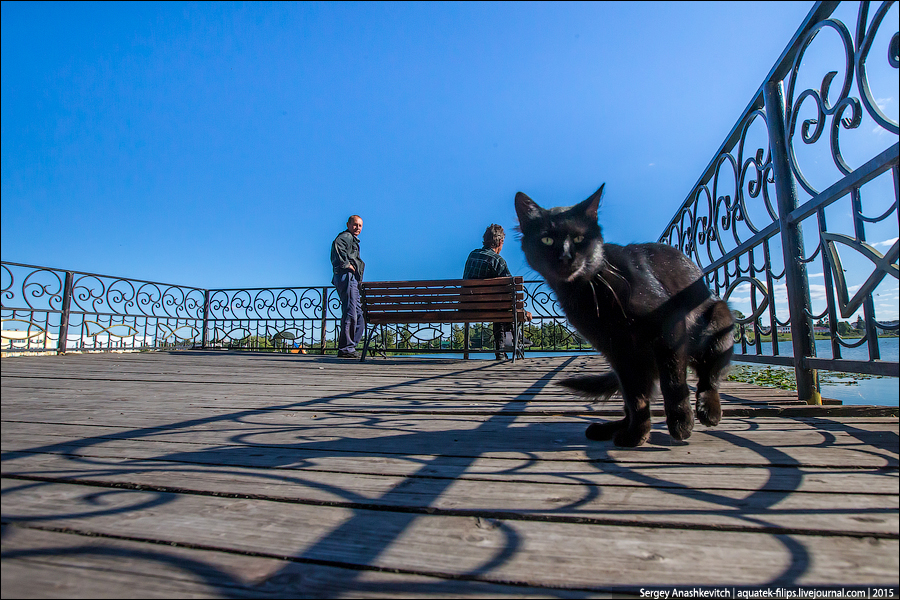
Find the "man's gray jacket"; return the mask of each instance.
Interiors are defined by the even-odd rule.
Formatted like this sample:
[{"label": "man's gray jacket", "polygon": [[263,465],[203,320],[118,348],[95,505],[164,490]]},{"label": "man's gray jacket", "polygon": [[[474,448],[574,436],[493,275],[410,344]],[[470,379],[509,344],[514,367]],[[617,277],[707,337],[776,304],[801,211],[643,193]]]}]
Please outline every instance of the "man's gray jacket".
[{"label": "man's gray jacket", "polygon": [[365,267],[365,262],[360,258],[359,239],[346,229],[336,237],[332,245],[331,252],[331,260],[335,274],[339,274],[349,270],[349,265],[352,264],[356,271],[356,275],[358,280],[362,281]]}]

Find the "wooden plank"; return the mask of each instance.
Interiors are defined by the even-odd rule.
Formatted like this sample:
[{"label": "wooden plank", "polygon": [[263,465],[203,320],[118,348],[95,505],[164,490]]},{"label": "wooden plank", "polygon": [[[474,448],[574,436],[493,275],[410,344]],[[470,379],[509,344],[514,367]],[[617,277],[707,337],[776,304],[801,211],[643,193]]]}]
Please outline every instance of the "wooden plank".
[{"label": "wooden plank", "polygon": [[[614,398],[607,403],[597,403],[563,394],[525,387],[509,390],[509,395],[504,395],[504,386],[473,385],[455,381],[439,385],[398,386],[391,383],[360,389],[352,384],[353,378],[344,378],[329,391],[327,381],[299,378],[295,382],[252,384],[246,382],[236,385],[187,382],[177,384],[178,394],[167,394],[170,382],[140,382],[78,381],[78,389],[70,389],[71,382],[54,380],[48,383],[53,387],[42,387],[39,380],[16,381],[16,394],[22,397],[21,409],[26,411],[35,406],[78,410],[98,407],[111,408],[108,403],[129,403],[129,410],[136,408],[136,403],[149,400],[161,410],[172,410],[167,405],[205,407],[215,409],[303,410],[329,406],[336,410],[358,409],[371,412],[374,408],[390,412],[473,413],[479,410],[493,412],[501,408],[507,413],[528,412],[549,412],[558,414],[579,412],[587,416],[615,416],[621,414],[621,401]],[[836,413],[829,407],[809,407],[802,404],[789,412],[776,407],[775,411],[787,416],[830,418],[845,413],[879,415],[883,408],[839,407]],[[729,417],[737,414],[726,396],[725,413]],[[659,403],[654,403],[654,415],[663,415]],[[16,406],[4,401],[4,410],[16,410]],[[896,414],[896,409],[886,408],[884,414]],[[767,414],[754,409],[753,414]],[[183,394],[190,394],[190,399],[186,401]],[[11,394],[13,387],[5,385]],[[792,398],[786,402],[797,404]]]},{"label": "wooden plank", "polygon": [[[282,372],[259,372],[251,369],[242,374],[229,370],[222,373],[95,373],[76,375],[59,374],[45,375],[3,376],[3,387],[46,389],[79,389],[88,387],[100,391],[111,385],[134,383],[139,384],[169,384],[176,383],[223,386],[236,384],[240,386],[259,384],[263,387],[292,387],[295,391],[297,385],[326,387],[326,391],[394,389],[398,392],[420,392],[453,386],[463,391],[477,388],[486,393],[512,397],[524,391],[540,393],[542,397],[561,396],[577,398],[570,390],[556,385],[557,376],[534,377],[507,363],[479,361],[485,367],[478,377],[467,377],[456,373],[436,375],[427,372],[428,365],[422,365],[415,377],[385,371],[391,369],[391,363],[403,359],[391,358],[347,368],[347,363],[333,364],[339,359],[324,360],[310,370],[287,369]],[[759,398],[797,401],[794,393],[775,389],[765,390],[749,387],[745,384],[726,382],[720,390],[724,401],[742,401]],[[349,372],[356,375],[348,378]]]},{"label": "wooden plank", "polygon": [[[584,438],[584,428],[590,420],[524,416],[500,418],[433,416],[418,420],[409,415],[392,415],[376,418],[370,415],[332,415],[314,412],[311,419],[248,411],[240,414],[187,416],[183,421],[169,421],[137,415],[107,414],[102,417],[72,415],[66,424],[60,420],[56,426],[69,428],[81,438],[90,439],[100,430],[109,438],[146,438],[156,441],[180,441],[187,436],[197,444],[232,444],[235,435],[268,453],[272,448],[363,453],[378,455],[428,455],[439,449],[442,456],[550,459],[626,463],[652,463],[726,465],[892,468],[898,467],[896,432],[867,432],[858,428],[821,432],[813,430],[759,430],[747,422],[730,431],[725,427],[695,432],[687,443],[673,441],[662,423],[655,423],[648,444],[636,450],[617,448],[608,442],[592,442]],[[47,430],[45,423],[15,425],[20,432]],[[87,426],[100,425],[99,430]]]},{"label": "wooden plank", "polygon": [[593,486],[626,485],[633,481],[652,481],[654,488],[690,488],[716,490],[791,492],[898,495],[898,474],[896,469],[862,469],[854,467],[798,467],[791,469],[762,466],[665,463],[626,463],[568,460],[562,458],[528,459],[452,456],[441,456],[441,461],[433,461],[433,455],[369,455],[352,452],[323,452],[313,448],[264,448],[235,444],[217,445],[214,451],[198,451],[198,445],[190,441],[168,441],[105,437],[99,431],[97,436],[86,438],[41,433],[3,434],[3,450],[9,463],[3,466],[3,473],[22,473],[24,462],[54,456],[68,461],[73,470],[90,468],[95,459],[103,461],[149,461],[148,466],[171,462],[222,467],[279,469],[357,474],[468,479],[475,481],[505,481]]},{"label": "wooden plank", "polygon": [[576,482],[550,484],[493,480],[490,485],[466,478],[406,477],[357,473],[321,472],[299,472],[280,469],[223,468],[216,463],[229,460],[227,450],[212,451],[208,468],[199,471],[187,465],[161,461],[151,465],[128,461],[87,461],[50,455],[19,456],[14,467],[4,467],[4,476],[30,480],[63,480],[113,488],[122,484],[160,491],[210,493],[257,498],[262,497],[313,504],[325,503],[350,507],[434,509],[489,518],[527,516],[552,518],[557,521],[682,528],[708,528],[740,530],[779,530],[812,535],[851,534],[896,538],[900,533],[900,505],[896,494],[846,494],[842,489],[813,493],[783,490],[682,489],[672,486],[645,471],[640,477],[625,473],[612,485],[598,487]]},{"label": "wooden plank", "polygon": [[[569,390],[556,384],[559,380],[569,376],[603,371],[584,371],[547,372],[539,369],[528,371],[529,359],[514,366],[510,361],[476,360],[466,362],[478,363],[480,370],[474,373],[434,372],[432,364],[448,361],[463,362],[452,358],[436,358],[413,365],[408,373],[397,372],[392,365],[405,358],[393,357],[370,363],[360,363],[329,357],[304,365],[301,361],[276,371],[257,371],[252,367],[226,366],[221,373],[106,373],[42,375],[38,374],[7,377],[4,371],[3,385],[61,388],[65,386],[78,390],[82,385],[98,388],[108,385],[184,383],[201,392],[208,386],[231,386],[297,390],[306,385],[337,386],[337,390],[394,390],[398,392],[427,390],[442,387],[445,393],[456,387],[472,389],[478,387],[489,393],[503,393],[512,397],[524,391],[534,394],[578,397]],[[747,384],[726,382],[721,389],[722,396],[744,400],[754,398],[773,398],[796,400],[796,395],[790,391],[773,389],[748,388]]]},{"label": "wooden plank", "polygon": [[569,598],[600,597],[596,594],[518,587],[400,572],[390,572],[361,568],[345,568],[315,563],[202,549],[175,544],[160,545],[105,537],[95,537],[20,527],[10,527],[4,531],[4,567],[2,571],[2,594],[4,598],[122,598],[135,596],[135,590],[144,598],[215,598],[230,597],[265,598],[339,598],[419,598],[426,596],[453,598]]},{"label": "wooden plank", "polygon": [[[326,404],[337,410],[375,411],[471,414],[503,408],[505,413],[574,414],[602,417],[616,417],[622,414],[621,401],[615,397],[604,403],[581,399],[565,393],[552,394],[524,389],[515,396],[456,385],[459,392],[449,399],[442,395],[449,386],[424,387],[419,390],[411,386],[407,392],[388,384],[361,390],[355,386],[338,383],[329,391],[326,383],[294,383],[253,385],[203,384],[189,381],[179,385],[182,394],[190,393],[189,405],[217,409],[303,410]],[[104,401],[120,403],[155,397],[160,408],[170,403],[180,407],[185,405],[184,395],[167,396],[165,392],[166,382],[122,382],[114,384],[85,384],[82,380],[77,390],[69,390],[66,383],[58,383],[53,387],[7,386],[3,389],[15,390],[29,401],[22,408],[27,411],[33,406],[65,408],[70,405],[82,410],[101,405]],[[726,417],[793,417],[828,418],[844,416],[863,417],[882,417],[897,416],[897,407],[808,406],[792,397],[787,399],[769,398],[744,400],[725,397],[723,411]],[[662,417],[664,412],[658,399],[652,406],[653,416]],[[12,405],[3,405],[13,410]]]},{"label": "wooden plank", "polygon": [[[104,535],[182,544],[312,560],[469,577],[482,581],[574,588],[605,589],[652,585],[757,585],[778,581],[807,585],[859,583],[896,585],[899,542],[895,539],[792,535],[788,538],[778,533],[677,530],[638,527],[501,519],[361,509],[130,490],[106,490],[71,484],[34,484],[3,480],[4,508],[18,525],[36,524]],[[633,566],[649,562],[654,568],[636,570]],[[715,569],[696,569],[700,564],[715,564]]]}]

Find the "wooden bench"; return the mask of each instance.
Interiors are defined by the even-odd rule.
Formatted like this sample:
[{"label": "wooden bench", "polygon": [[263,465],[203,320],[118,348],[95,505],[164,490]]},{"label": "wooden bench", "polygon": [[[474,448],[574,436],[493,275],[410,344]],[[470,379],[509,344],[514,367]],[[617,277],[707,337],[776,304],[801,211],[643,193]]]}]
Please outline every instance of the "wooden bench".
[{"label": "wooden bench", "polygon": [[[524,299],[524,285],[522,277],[504,277],[490,279],[375,282],[364,282],[361,287],[361,296],[366,323],[371,327],[364,344],[361,361],[365,360],[376,327],[392,324],[459,323],[498,322],[511,323],[513,332],[513,362],[518,356],[523,356],[519,347],[520,329],[525,320]],[[466,341],[468,338],[468,326],[466,326]],[[467,342],[463,351],[468,352]]]}]

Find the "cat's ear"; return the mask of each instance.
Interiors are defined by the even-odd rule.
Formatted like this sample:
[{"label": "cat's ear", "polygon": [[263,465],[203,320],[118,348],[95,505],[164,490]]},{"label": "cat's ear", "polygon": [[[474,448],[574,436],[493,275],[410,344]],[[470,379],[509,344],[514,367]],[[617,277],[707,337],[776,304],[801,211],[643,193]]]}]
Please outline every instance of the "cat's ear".
[{"label": "cat's ear", "polygon": [[587,199],[577,205],[574,210],[585,215],[594,221],[598,220],[598,210],[603,194],[605,183],[602,184],[598,190]]},{"label": "cat's ear", "polygon": [[543,209],[539,206],[528,196],[521,192],[517,192],[515,199],[515,206],[519,221],[521,225],[538,218],[542,215]]}]

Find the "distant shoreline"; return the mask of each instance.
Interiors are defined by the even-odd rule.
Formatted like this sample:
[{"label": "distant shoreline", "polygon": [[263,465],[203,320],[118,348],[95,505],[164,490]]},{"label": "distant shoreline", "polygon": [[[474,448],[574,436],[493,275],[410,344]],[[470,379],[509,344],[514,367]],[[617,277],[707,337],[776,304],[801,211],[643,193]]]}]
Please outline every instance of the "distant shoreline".
[{"label": "distant shoreline", "polygon": [[[850,335],[838,335],[842,339],[862,339],[864,334],[852,334]],[[814,339],[819,340],[828,340],[832,339],[832,335],[816,333],[814,335]],[[792,341],[792,334],[778,334],[778,341]],[[883,333],[876,336],[879,338],[893,338],[900,337],[897,333]],[[771,342],[771,335],[762,335],[758,338],[765,342]],[[750,343],[755,342],[756,337],[748,334],[747,338]]]}]

